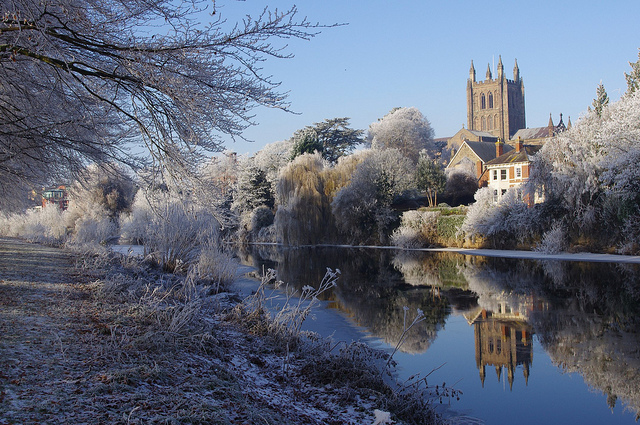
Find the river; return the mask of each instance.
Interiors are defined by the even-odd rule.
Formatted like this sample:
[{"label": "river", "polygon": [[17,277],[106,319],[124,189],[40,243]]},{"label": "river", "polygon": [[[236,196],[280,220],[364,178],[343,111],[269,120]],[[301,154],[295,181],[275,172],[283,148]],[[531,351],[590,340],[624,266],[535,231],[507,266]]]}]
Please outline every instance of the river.
[{"label": "river", "polygon": [[257,268],[268,267],[277,270],[278,278],[299,289],[306,285],[317,286],[328,268],[341,270],[338,286],[324,298],[325,313],[318,311],[317,319],[308,325],[314,331],[337,338],[359,338],[376,347],[392,351],[402,333],[405,320],[412,321],[420,308],[426,319],[411,329],[406,340],[394,356],[401,379],[420,373],[433,386],[443,384],[461,392],[460,398],[443,399],[442,413],[458,423],[514,424],[628,424],[635,423],[640,411],[640,267],[636,264],[593,263],[494,258],[446,252],[411,252],[399,250],[331,247],[290,249],[272,246],[255,246],[239,253],[243,263]]}]

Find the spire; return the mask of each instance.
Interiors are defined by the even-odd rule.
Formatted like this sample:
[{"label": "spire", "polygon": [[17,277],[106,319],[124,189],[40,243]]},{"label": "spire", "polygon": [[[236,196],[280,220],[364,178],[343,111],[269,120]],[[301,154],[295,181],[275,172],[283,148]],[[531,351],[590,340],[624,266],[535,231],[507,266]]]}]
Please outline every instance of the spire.
[{"label": "spire", "polygon": [[568,118],[567,129],[570,129],[572,126],[571,120],[569,115]]},{"label": "spire", "polygon": [[486,74],[486,80],[492,80],[492,74],[490,64],[488,64]]},{"label": "spire", "polygon": [[469,77],[472,82],[476,82],[476,73],[475,68],[473,62],[473,60],[471,60],[471,64],[469,72]]},{"label": "spire", "polygon": [[519,74],[519,69],[517,61],[517,59],[515,59],[515,64],[513,69],[514,79],[515,82],[519,82],[520,77]]},{"label": "spire", "polygon": [[548,127],[553,128],[551,127],[555,127],[554,126],[552,118],[552,114],[550,112],[550,119],[549,117]]},{"label": "spire", "polygon": [[502,79],[503,75],[504,68],[502,63],[501,56],[500,54],[499,57],[499,61],[497,70],[498,72],[498,79]]}]

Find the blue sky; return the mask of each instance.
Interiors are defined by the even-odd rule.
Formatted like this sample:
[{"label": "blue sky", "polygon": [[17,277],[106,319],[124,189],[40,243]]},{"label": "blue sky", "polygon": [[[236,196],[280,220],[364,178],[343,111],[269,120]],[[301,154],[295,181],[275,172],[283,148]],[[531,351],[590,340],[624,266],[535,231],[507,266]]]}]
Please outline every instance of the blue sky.
[{"label": "blue sky", "polygon": [[299,115],[263,108],[255,110],[258,125],[247,130],[244,135],[254,143],[227,143],[226,148],[242,153],[255,153],[268,143],[288,139],[296,130],[328,118],[351,117],[351,127],[367,130],[368,126],[394,107],[417,107],[429,119],[437,137],[453,136],[466,122],[466,86],[470,64],[473,59],[478,80],[484,80],[487,64],[497,64],[501,54],[507,78],[513,78],[512,69],[516,58],[524,81],[527,128],[547,125],[550,112],[556,124],[561,113],[574,124],[594,99],[597,85],[602,81],[613,102],[627,89],[624,73],[630,71],[629,62],[638,60],[640,0],[586,0],[484,1],[442,0],[438,1],[308,0],[303,2],[250,0],[218,0],[217,12],[232,21],[246,14],[257,15],[267,3],[271,8],[287,9],[296,3],[300,15],[324,24],[343,23],[348,25],[325,29],[311,41],[289,40],[289,52],[296,56],[287,60],[270,59],[263,65],[264,71],[282,83],[281,90],[288,91],[292,109]]}]

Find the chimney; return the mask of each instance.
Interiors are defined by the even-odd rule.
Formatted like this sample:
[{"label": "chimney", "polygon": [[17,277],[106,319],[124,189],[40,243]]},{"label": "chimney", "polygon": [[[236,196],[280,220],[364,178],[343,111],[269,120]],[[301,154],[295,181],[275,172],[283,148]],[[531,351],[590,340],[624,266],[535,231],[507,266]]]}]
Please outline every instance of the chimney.
[{"label": "chimney", "polygon": [[497,139],[499,140],[495,143],[496,147],[496,157],[497,157],[501,156],[504,152],[504,144],[500,138]]},{"label": "chimney", "polygon": [[519,136],[515,144],[516,153],[520,153],[523,148],[523,145],[522,138]]}]

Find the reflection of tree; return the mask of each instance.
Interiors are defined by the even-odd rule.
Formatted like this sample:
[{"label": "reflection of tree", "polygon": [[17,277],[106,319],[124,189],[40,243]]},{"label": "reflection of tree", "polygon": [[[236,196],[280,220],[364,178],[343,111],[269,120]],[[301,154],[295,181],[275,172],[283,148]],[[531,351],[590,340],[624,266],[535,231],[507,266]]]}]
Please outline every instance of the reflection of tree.
[{"label": "reflection of tree", "polygon": [[[640,323],[640,292],[638,286],[640,271],[637,267],[594,263],[547,262],[535,263],[522,261],[488,260],[483,266],[466,267],[465,274],[470,288],[478,293],[478,305],[488,309],[499,309],[508,303],[514,311],[525,316],[554,363],[567,372],[578,372],[589,386],[601,391],[607,398],[607,403],[612,409],[620,399],[630,409],[640,415],[640,335],[637,330]],[[533,309],[528,307],[528,300],[545,300],[545,309],[533,304]]]},{"label": "reflection of tree", "polygon": [[457,287],[467,289],[467,283],[461,271],[461,267],[464,267],[465,261],[464,257],[457,253],[441,252],[397,251],[393,258],[393,263],[396,269],[401,272],[406,283],[411,285],[418,286]]},{"label": "reflection of tree", "polygon": [[401,350],[407,352],[422,352],[427,349],[448,314],[449,301],[436,290],[431,288],[414,288],[408,289],[401,275],[392,265],[393,251],[350,248],[317,248],[273,249],[268,254],[270,259],[278,262],[276,268],[279,279],[298,289],[305,285],[316,286],[323,277],[327,267],[342,270],[338,285],[331,294],[326,294],[328,300],[333,301],[332,305],[348,314],[357,325],[365,327],[373,335],[380,338],[391,345],[395,345],[403,332],[403,306],[410,308],[409,317],[411,321],[418,308],[424,311],[426,319],[411,331]]}]

